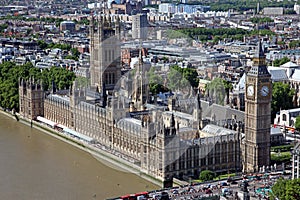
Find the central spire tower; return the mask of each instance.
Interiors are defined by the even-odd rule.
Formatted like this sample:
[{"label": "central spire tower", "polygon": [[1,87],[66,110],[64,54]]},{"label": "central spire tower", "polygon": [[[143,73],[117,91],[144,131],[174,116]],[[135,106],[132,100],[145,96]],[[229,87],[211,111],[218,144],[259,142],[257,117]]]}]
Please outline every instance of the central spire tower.
[{"label": "central spire tower", "polygon": [[246,78],[245,111],[245,139],[243,147],[244,152],[244,172],[258,172],[261,167],[266,167],[270,165],[270,136],[271,114],[272,85],[271,80],[271,76],[268,71],[265,60],[266,60],[263,50],[261,42],[259,42],[256,53],[253,59],[253,65],[250,70],[247,74]]},{"label": "central spire tower", "polygon": [[120,57],[121,53],[120,44],[120,21],[117,17],[112,24],[110,14],[106,12],[105,3],[100,8],[100,12],[97,17],[91,16],[90,25],[90,64],[91,86],[98,87],[98,91],[102,91],[103,83],[108,91],[112,91],[117,83],[121,76],[121,64]]}]

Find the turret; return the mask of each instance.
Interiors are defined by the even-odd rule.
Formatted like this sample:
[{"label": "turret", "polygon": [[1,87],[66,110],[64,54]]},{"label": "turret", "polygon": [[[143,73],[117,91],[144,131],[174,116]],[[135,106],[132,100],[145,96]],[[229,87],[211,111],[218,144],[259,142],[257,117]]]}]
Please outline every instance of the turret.
[{"label": "turret", "polygon": [[109,27],[113,26],[112,25],[111,18],[111,14],[110,9],[107,16],[108,26]]},{"label": "turret", "polygon": [[117,16],[115,24],[115,33],[118,37],[119,41],[121,38],[121,27],[120,20],[119,16]]},{"label": "turret", "polygon": [[89,27],[90,31],[90,35],[91,37],[94,33],[94,27],[95,29],[94,25],[95,21],[94,22],[94,17],[95,16],[91,15]]},{"label": "turret", "polygon": [[104,39],[104,34],[103,29],[105,21],[104,21],[102,16],[100,15],[98,19],[98,34],[99,40],[101,43]]},{"label": "turret", "polygon": [[43,111],[44,107],[43,105],[44,93],[43,88],[40,81],[35,82],[34,78],[32,76],[27,82],[23,79],[19,79],[19,106],[20,110],[19,111],[21,115],[27,118],[32,119],[36,119],[37,116],[43,116]]},{"label": "turret", "polygon": [[175,98],[171,96],[170,98],[169,96],[168,103],[168,107],[169,111],[171,111],[175,110],[176,99]]},{"label": "turret", "polygon": [[174,114],[172,113],[170,121],[170,128],[175,128],[175,121]]},{"label": "turret", "polygon": [[194,112],[193,110],[193,115],[195,122],[194,128],[199,129],[197,130],[201,130],[202,126],[203,126],[202,121],[202,110],[200,97],[200,93],[198,91],[197,96],[197,98],[195,103]]}]

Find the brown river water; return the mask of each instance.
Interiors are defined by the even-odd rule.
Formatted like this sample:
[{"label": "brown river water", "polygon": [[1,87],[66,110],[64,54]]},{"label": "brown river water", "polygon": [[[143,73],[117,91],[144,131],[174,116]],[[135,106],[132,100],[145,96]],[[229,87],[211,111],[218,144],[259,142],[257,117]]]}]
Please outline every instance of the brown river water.
[{"label": "brown river water", "polygon": [[96,159],[88,153],[35,129],[14,120],[0,113],[0,200],[75,200],[104,199],[132,193],[152,190],[160,188],[134,174],[133,174],[111,168]]}]

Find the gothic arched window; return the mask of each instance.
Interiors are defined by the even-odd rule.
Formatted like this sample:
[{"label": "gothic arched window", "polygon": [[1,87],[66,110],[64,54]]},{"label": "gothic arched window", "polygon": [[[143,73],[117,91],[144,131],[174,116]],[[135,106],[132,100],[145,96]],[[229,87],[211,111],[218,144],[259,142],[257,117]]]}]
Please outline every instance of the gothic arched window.
[{"label": "gothic arched window", "polygon": [[286,114],[283,114],[282,117],[282,121],[286,121]]}]

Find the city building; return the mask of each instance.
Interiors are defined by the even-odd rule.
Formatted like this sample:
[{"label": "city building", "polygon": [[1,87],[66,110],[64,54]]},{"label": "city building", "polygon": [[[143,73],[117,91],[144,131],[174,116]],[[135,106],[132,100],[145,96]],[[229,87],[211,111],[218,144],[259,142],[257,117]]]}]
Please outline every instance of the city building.
[{"label": "city building", "polygon": [[294,6],[294,10],[299,16],[300,12],[300,4],[299,6],[296,2]]},{"label": "city building", "polygon": [[110,13],[115,14],[122,14],[133,15],[137,13],[141,13],[142,12],[143,4],[145,2],[139,1],[134,2],[128,1],[126,1],[126,2],[118,4],[114,2],[112,3],[111,4],[111,8],[109,10]]},{"label": "city building", "polygon": [[170,14],[179,13],[183,13],[190,14],[200,12],[206,12],[210,10],[210,6],[194,5],[189,5],[182,2],[183,3],[178,4],[170,3],[163,3],[159,4],[158,11],[160,13]]},{"label": "city building", "polygon": [[61,21],[60,27],[60,31],[63,31],[61,32],[65,31],[74,32],[75,30],[75,22],[71,21],[63,21],[62,23]]},{"label": "city building", "polygon": [[284,110],[280,110],[280,112],[276,114],[276,116],[274,120],[274,126],[282,127],[282,128],[284,127],[288,129],[288,131],[294,131],[295,127],[296,119],[296,117],[300,115],[300,108],[296,108],[294,109]]},{"label": "city building", "polygon": [[272,15],[270,16],[277,15],[283,15],[283,11],[284,11],[283,7],[266,7],[264,8],[263,9],[263,14],[266,15]]},{"label": "city building", "polygon": [[148,29],[148,24],[147,15],[145,14],[137,14],[132,16],[132,37],[133,39],[137,39],[146,40],[147,39]]}]

